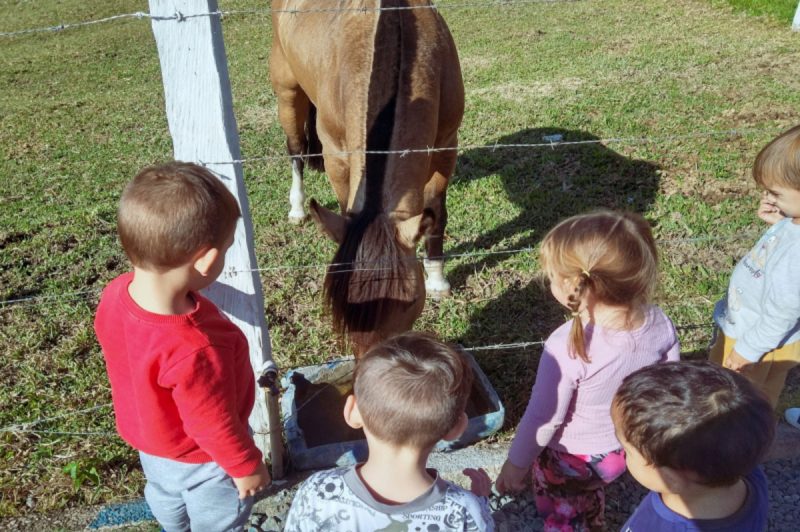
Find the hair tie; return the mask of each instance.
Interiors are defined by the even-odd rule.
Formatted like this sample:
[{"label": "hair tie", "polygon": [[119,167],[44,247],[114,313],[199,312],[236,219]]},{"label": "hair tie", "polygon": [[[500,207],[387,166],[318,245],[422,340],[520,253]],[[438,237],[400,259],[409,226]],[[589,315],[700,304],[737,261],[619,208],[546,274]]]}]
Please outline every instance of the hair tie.
[{"label": "hair tie", "polygon": [[582,269],[582,275],[584,275],[588,278],[590,278],[591,275],[589,271],[584,269]]},{"label": "hair tie", "polygon": [[571,313],[572,317],[580,317],[580,312],[578,311],[574,311]]}]

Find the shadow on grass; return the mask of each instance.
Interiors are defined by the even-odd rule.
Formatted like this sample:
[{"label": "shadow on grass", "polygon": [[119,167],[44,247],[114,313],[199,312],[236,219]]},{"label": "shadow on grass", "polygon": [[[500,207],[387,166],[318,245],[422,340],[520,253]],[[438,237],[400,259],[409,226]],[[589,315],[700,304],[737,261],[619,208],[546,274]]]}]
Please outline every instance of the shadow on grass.
[{"label": "shadow on grass", "polygon": [[[631,159],[602,144],[591,144],[554,146],[550,148],[500,148],[496,150],[478,149],[467,152],[460,156],[452,188],[467,186],[472,181],[499,175],[507,196],[520,212],[517,216],[480,235],[473,241],[447,250],[448,255],[486,249],[516,249],[536,246],[542,237],[555,223],[566,217],[600,208],[645,212],[652,203],[659,187],[659,167],[648,161]],[[469,328],[462,340],[466,346],[543,340],[563,321],[565,312],[552,298],[546,285],[535,279],[525,282],[509,280],[510,288],[471,315]],[[533,381],[541,345],[522,350],[477,352],[476,357],[500,395],[507,410],[505,428],[515,427],[524,410]],[[533,128],[498,138],[495,144],[536,144],[547,142],[545,136],[560,135],[564,142],[579,141],[595,141],[599,138],[586,132],[554,128]],[[470,275],[484,268],[493,269],[509,259],[510,255],[488,255],[454,267],[447,275],[455,290],[463,289]]]}]

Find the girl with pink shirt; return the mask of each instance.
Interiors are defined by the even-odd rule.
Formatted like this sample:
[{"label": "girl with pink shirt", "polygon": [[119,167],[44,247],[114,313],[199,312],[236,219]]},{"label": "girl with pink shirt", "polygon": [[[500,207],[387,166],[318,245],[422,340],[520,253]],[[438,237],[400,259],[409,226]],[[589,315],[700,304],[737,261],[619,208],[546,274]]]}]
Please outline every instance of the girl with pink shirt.
[{"label": "girl with pink shirt", "polygon": [[679,344],[674,325],[661,309],[649,303],[658,278],[656,246],[648,223],[638,214],[600,211],[569,218],[559,223],[545,236],[540,249],[542,267],[550,282],[551,291],[556,300],[571,311],[571,319],[552,333],[545,343],[530,399],[496,484],[499,493],[520,491],[532,469],[535,503],[540,514],[545,520],[545,531],[598,531],[604,528],[604,487],[625,472],[625,455],[615,434],[610,412],[613,396],[624,378],[638,369],[651,364],[679,359]]}]

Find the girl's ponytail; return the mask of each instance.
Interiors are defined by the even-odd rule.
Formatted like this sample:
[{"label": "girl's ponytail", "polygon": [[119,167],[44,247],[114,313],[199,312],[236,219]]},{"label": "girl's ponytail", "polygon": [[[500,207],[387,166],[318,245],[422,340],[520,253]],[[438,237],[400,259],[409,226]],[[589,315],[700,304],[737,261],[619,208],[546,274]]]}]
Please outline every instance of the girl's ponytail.
[{"label": "girl's ponytail", "polygon": [[586,269],[582,271],[573,293],[568,296],[568,307],[570,308],[573,321],[570,331],[569,338],[568,351],[572,357],[577,356],[587,363],[591,361],[586,351],[586,347],[581,316],[580,315],[580,306],[587,287],[591,279],[590,274]]}]

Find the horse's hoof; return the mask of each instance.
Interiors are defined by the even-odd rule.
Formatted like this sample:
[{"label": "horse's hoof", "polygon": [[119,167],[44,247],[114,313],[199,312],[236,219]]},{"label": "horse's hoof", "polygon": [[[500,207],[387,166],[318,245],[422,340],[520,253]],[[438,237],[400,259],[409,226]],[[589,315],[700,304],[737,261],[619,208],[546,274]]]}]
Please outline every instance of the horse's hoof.
[{"label": "horse's hoof", "polygon": [[434,300],[440,300],[451,296],[451,292],[449,287],[443,289],[439,288],[436,289],[426,288],[426,292],[429,297]]},{"label": "horse's hoof", "polygon": [[307,216],[305,213],[300,214],[296,214],[290,213],[288,217],[288,220],[291,224],[296,225],[300,225],[306,220]]}]

